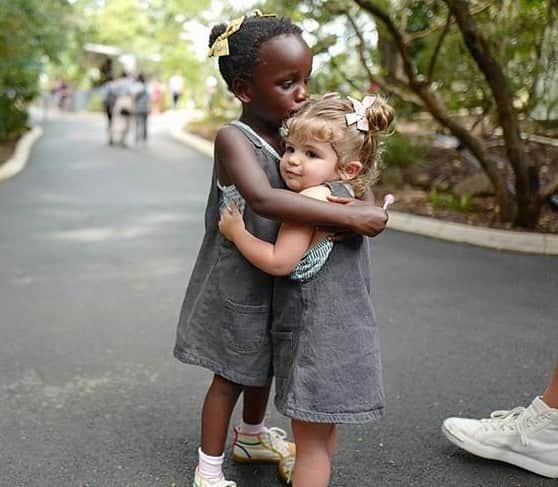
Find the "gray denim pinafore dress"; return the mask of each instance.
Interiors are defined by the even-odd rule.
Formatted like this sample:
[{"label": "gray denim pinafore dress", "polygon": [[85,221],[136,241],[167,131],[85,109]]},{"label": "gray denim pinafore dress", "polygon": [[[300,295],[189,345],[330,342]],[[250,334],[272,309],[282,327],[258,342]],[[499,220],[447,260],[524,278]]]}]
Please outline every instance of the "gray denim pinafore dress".
[{"label": "gray denim pinafore dress", "polygon": [[[250,264],[238,251],[235,246],[221,235],[218,229],[219,209],[223,201],[223,194],[218,185],[214,166],[211,188],[205,212],[205,235],[187,289],[180,315],[174,352],[175,357],[185,363],[204,367],[233,382],[249,386],[263,386],[269,381],[272,373],[270,328],[273,278]],[[273,187],[284,188],[279,172],[279,155],[248,126],[239,122],[232,122],[234,126],[241,130],[253,146],[258,160]],[[246,206],[244,212],[244,218],[248,231],[259,238],[269,242],[275,242],[279,223],[259,216]]]},{"label": "gray denim pinafore dress", "polygon": [[[303,282],[287,278],[276,278],[274,285],[272,333],[273,349],[273,365],[276,384],[275,404],[279,412],[289,417],[308,422],[339,423],[363,423],[381,417],[384,407],[384,397],[381,373],[381,364],[376,322],[371,296],[371,283],[368,240],[360,236],[335,244],[324,265],[314,277]],[[333,195],[348,196],[348,192],[342,184],[332,183],[330,187]]]}]

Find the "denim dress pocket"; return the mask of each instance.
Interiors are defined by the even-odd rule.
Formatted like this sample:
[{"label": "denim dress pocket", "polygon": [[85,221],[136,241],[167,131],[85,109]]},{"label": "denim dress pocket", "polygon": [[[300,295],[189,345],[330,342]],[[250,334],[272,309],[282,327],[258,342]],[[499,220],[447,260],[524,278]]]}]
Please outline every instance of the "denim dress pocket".
[{"label": "denim dress pocket", "polygon": [[263,344],[268,329],[269,317],[269,305],[265,304],[261,305],[251,305],[235,303],[227,299],[224,301],[224,337],[230,349],[242,354],[248,354],[256,352]]}]

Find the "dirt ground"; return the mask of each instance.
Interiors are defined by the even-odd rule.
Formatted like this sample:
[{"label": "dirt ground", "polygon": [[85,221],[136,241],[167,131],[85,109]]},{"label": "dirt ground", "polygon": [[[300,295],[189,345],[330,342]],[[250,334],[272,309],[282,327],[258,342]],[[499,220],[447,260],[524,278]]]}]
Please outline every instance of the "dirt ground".
[{"label": "dirt ground", "polygon": [[0,142],[0,165],[1,165],[9,159],[10,159],[13,154],[14,151],[17,143],[17,141],[10,141],[6,142]]}]

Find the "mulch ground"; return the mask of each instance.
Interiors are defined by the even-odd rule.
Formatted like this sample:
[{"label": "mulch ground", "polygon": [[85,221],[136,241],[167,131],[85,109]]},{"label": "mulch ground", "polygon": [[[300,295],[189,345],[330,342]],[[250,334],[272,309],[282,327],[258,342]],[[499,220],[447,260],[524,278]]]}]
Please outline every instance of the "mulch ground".
[{"label": "mulch ground", "polygon": [[[494,195],[486,194],[471,197],[464,208],[456,204],[460,199],[453,197],[452,188],[460,181],[482,171],[474,162],[471,157],[466,157],[463,152],[451,148],[431,146],[422,160],[408,167],[398,168],[393,167],[384,169],[383,176],[376,185],[374,190],[377,200],[381,201],[386,193],[393,193],[397,199],[391,208],[400,211],[454,222],[501,229],[525,230],[499,220],[497,203]],[[539,169],[541,187],[558,174],[558,147],[551,145],[528,141],[527,146],[528,153]],[[558,233],[558,210],[547,203],[543,206],[537,227],[531,231],[546,233]],[[189,126],[185,129],[213,142],[217,125],[200,123]],[[501,139],[486,140],[490,153],[505,161],[505,150]],[[423,132],[423,127],[406,123],[405,136],[422,140],[414,134]],[[399,124],[400,130],[404,124]]]},{"label": "mulch ground", "polygon": [[[397,197],[392,209],[424,216],[429,216],[449,221],[502,229],[522,230],[499,221],[496,200],[493,195],[487,194],[472,197],[466,208],[455,209],[455,199],[450,198],[446,201],[433,193],[434,188],[438,195],[451,195],[451,189],[458,182],[482,170],[458,150],[436,147],[431,147],[423,161],[405,168],[386,168],[382,179],[375,189],[378,199],[382,199],[385,194],[391,192]],[[558,147],[534,142],[527,142],[528,153],[539,169],[541,186],[548,182],[558,174]],[[536,231],[546,233],[558,233],[558,210],[547,203],[543,207]],[[505,161],[504,147],[497,141],[490,141],[490,152]]]},{"label": "mulch ground", "polygon": [[9,141],[5,142],[0,142],[0,165],[1,165],[12,157],[13,154],[17,143],[17,141]]}]

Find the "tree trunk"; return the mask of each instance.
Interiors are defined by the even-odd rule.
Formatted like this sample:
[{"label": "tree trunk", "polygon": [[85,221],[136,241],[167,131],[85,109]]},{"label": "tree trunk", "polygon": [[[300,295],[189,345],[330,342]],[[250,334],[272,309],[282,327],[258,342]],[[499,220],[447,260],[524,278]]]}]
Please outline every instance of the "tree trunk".
[{"label": "tree trunk", "polygon": [[483,74],[492,92],[496,105],[499,121],[502,127],[506,148],[507,157],[514,171],[517,208],[516,224],[525,227],[532,228],[536,226],[542,204],[539,194],[539,175],[536,167],[530,163],[520,136],[520,129],[517,115],[513,106],[513,99],[509,91],[508,85],[500,65],[493,56],[483,35],[478,29],[474,19],[471,14],[466,0],[444,0],[450,10],[454,16],[461,32],[465,43],[474,60]]},{"label": "tree trunk", "polygon": [[420,86],[419,84],[416,88],[427,109],[439,123],[449,129],[452,134],[466,146],[477,159],[486,173],[494,187],[499,206],[501,221],[511,222],[515,220],[517,216],[517,207],[512,194],[507,185],[507,178],[505,168],[500,168],[497,161],[490,157],[485,148],[483,141],[472,134],[470,130],[451,119],[441,101],[431,89],[426,85]]},{"label": "tree trunk", "polygon": [[518,207],[507,184],[507,169],[499,167],[498,163],[487,154],[483,141],[474,135],[465,127],[451,119],[443,102],[433,90],[431,84],[424,81],[417,76],[417,71],[410,54],[402,32],[398,30],[393,21],[386,12],[369,0],[355,0],[355,2],[383,23],[392,37],[392,44],[399,52],[403,68],[410,88],[421,100],[424,106],[441,125],[445,127],[467,147],[478,160],[495,188],[496,195],[500,211],[500,220],[511,223],[517,219]]}]

